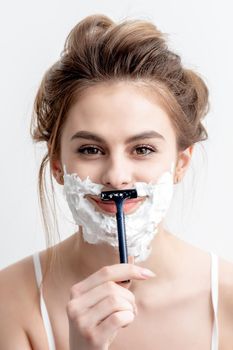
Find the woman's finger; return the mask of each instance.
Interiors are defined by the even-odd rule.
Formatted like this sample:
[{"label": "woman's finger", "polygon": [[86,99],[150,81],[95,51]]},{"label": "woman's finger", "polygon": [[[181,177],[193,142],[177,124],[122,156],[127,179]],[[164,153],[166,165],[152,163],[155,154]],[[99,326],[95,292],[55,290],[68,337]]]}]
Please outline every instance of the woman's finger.
[{"label": "woman's finger", "polygon": [[109,266],[105,266],[84,280],[74,285],[71,289],[71,297],[85,293],[89,290],[94,288],[108,281],[112,281],[119,282],[126,280],[135,279],[141,280],[146,279],[150,277],[154,277],[156,275],[152,271],[132,264],[124,263],[126,264],[116,264]]},{"label": "woman's finger", "polygon": [[118,330],[121,328],[127,327],[130,323],[132,323],[135,317],[135,314],[131,311],[129,311],[125,310],[127,311],[122,311],[116,312],[111,315],[108,317],[96,327],[95,332],[95,336],[99,341],[100,344],[108,343],[112,342],[112,341],[117,334]]},{"label": "woman's finger", "polygon": [[85,313],[87,309],[91,308],[110,295],[114,297],[120,297],[125,299],[135,307],[136,307],[135,301],[135,297],[133,293],[127,289],[123,287],[112,281],[108,281],[101,285],[100,285],[79,296],[77,299],[77,297],[71,300],[71,303],[75,304],[76,311],[81,315],[81,314]]},{"label": "woman's finger", "polygon": [[79,325],[80,327],[86,329],[88,326],[91,330],[97,326],[102,322],[109,317],[114,313],[116,313],[120,311],[128,311],[133,312],[136,316],[136,310],[132,304],[122,297],[111,295],[101,301],[92,308],[88,309],[86,312],[81,315],[79,315]]}]

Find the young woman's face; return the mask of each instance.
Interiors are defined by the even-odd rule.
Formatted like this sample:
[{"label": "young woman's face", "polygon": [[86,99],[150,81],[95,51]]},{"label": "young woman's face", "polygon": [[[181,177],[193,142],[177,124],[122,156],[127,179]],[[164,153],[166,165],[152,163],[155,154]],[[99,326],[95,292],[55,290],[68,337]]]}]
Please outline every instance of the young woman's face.
[{"label": "young woman's face", "polygon": [[107,86],[101,85],[89,88],[69,111],[61,139],[61,165],[66,167],[67,173],[77,173],[81,180],[89,176],[92,181],[104,185],[105,190],[131,188],[135,182],[155,182],[165,171],[170,170],[173,161],[175,165],[177,159],[176,136],[168,115],[156,100],[146,95],[144,91],[130,83],[121,82]]}]

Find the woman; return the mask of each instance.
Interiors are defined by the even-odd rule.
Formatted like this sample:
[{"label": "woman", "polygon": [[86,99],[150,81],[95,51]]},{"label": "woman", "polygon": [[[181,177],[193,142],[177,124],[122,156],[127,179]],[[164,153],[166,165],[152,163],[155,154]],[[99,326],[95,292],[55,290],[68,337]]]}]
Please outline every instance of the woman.
[{"label": "woman", "polygon": [[[233,307],[231,297],[233,289],[233,265],[222,259],[217,260],[215,255],[201,250],[181,240],[164,228],[163,221],[171,200],[174,185],[182,180],[189,166],[195,143],[207,139],[207,133],[201,122],[208,110],[208,90],[202,79],[194,72],[183,67],[179,56],[169,50],[162,33],[151,23],[144,21],[127,21],[117,24],[104,15],[95,15],[86,18],[75,26],[68,37],[61,58],[46,72],[36,97],[32,133],[35,142],[46,142],[48,151],[41,164],[39,175],[40,196],[47,230],[44,175],[47,163],[54,181],[61,185],[78,229],[76,233],[53,247],[25,259],[1,271],[1,321],[0,348],[5,349],[110,350],[127,349],[199,349],[233,349]],[[113,202],[102,202],[99,195],[102,190],[119,190],[132,188],[139,190],[137,198],[126,200],[124,206],[129,257],[128,263],[119,264],[117,233],[114,215],[116,210]]]}]

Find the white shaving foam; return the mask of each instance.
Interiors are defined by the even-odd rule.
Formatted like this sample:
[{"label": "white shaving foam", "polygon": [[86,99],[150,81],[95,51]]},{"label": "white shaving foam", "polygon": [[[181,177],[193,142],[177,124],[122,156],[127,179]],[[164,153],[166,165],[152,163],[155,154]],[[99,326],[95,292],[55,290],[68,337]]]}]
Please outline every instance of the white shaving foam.
[{"label": "white shaving foam", "polygon": [[[125,219],[128,254],[135,257],[135,262],[145,261],[151,253],[150,244],[158,231],[158,226],[166,214],[171,202],[174,188],[173,181],[174,163],[172,163],[170,171],[163,173],[156,183],[135,182],[134,188],[137,190],[138,196],[147,197],[138,208],[131,214],[125,215]],[[92,182],[88,177],[82,181],[76,173],[68,174],[64,165],[64,186],[63,191],[76,224],[82,227],[83,237],[85,241],[91,244],[107,243],[113,247],[118,247],[117,223],[114,215],[109,215],[98,211],[94,206],[84,195],[99,195],[104,187],[103,185]]]}]

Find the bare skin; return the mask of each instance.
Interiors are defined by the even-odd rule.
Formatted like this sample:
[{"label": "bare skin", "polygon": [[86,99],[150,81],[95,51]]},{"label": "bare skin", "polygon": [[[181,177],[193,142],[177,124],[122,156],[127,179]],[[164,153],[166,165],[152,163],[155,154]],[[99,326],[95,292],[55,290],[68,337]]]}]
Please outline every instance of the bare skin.
[{"label": "bare skin", "polygon": [[[125,328],[121,328],[109,348],[114,350],[123,349],[155,349],[180,349],[210,349],[210,345],[212,330],[213,314],[210,296],[210,258],[207,253],[186,243],[168,232],[164,231],[156,237],[154,242],[159,248],[160,259],[154,269],[156,277],[140,280],[133,279],[131,283],[127,288],[134,294],[137,307],[137,314],[132,322]],[[1,300],[5,302],[1,304],[1,329],[5,336],[0,338],[1,347],[7,350],[21,348],[26,349],[44,350],[48,349],[47,340],[40,313],[38,294],[35,279],[32,258],[29,257],[1,271],[0,277],[1,285]],[[70,254],[76,241],[78,246],[82,247],[83,242],[75,235],[60,243],[57,249],[63,254],[62,265],[56,264],[51,276],[44,281],[44,295],[54,332],[57,350],[69,350],[69,325],[66,310],[67,304],[70,299],[70,291],[72,286],[85,278],[85,272],[80,269],[72,269],[68,266],[80,266],[80,255]],[[220,350],[230,350],[233,344],[232,333],[232,304],[226,292],[231,293],[233,289],[233,269],[232,264],[220,258],[219,295],[219,313]],[[42,266],[45,267],[46,252],[42,251],[41,256]],[[72,264],[77,260],[77,265]]]},{"label": "bare skin", "polygon": [[[81,233],[73,235],[55,247],[62,260],[57,262],[50,274],[46,275],[43,288],[44,296],[53,328],[57,350],[120,350],[124,349],[203,350],[210,349],[213,320],[210,290],[210,258],[209,254],[181,240],[164,229],[162,223],[152,243],[152,253],[146,261],[136,264],[131,259],[129,264],[119,264],[118,252],[106,244],[98,245],[91,245],[83,241]],[[176,135],[166,111],[154,97],[129,84],[122,83],[92,88],[91,93],[84,94],[69,112],[61,138],[61,153],[59,158],[50,161],[54,177],[61,186],[63,184],[61,175],[65,164],[69,173],[76,172],[83,179],[90,175],[93,182],[103,184],[106,190],[131,188],[136,181],[153,182],[174,163],[176,176],[181,180],[189,166],[193,150],[192,146],[178,153],[176,146]],[[0,348],[6,350],[48,350],[47,340],[40,312],[38,293],[31,256],[1,271],[0,278]],[[233,265],[221,259],[219,281],[219,310],[220,350],[233,350],[233,306],[232,302],[233,288]],[[157,276],[145,278],[139,274],[142,268],[151,269]],[[40,254],[43,272],[46,264],[47,254],[45,250]],[[118,282],[131,279],[130,285],[123,285]],[[71,138],[78,131],[79,137]],[[91,305],[94,299],[97,304]],[[161,136],[153,136],[155,132]]]}]

